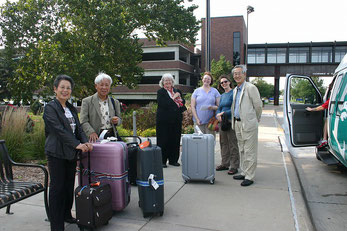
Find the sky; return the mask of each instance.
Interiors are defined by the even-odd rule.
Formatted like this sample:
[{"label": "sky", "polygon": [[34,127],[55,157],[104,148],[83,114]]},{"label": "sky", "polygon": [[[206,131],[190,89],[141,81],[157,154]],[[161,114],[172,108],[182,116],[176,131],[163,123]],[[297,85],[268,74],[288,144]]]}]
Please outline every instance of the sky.
[{"label": "sky", "polygon": [[[249,44],[268,43],[307,42],[347,41],[347,0],[341,0],[318,1],[310,0],[210,0],[210,17],[217,17],[243,15],[246,23],[247,14],[246,11],[248,5],[254,7],[254,12],[250,14],[248,19],[249,29]],[[195,12],[195,16],[199,19],[206,17],[206,0],[193,0],[191,4],[186,0],[186,5],[194,4],[200,6]]]}]

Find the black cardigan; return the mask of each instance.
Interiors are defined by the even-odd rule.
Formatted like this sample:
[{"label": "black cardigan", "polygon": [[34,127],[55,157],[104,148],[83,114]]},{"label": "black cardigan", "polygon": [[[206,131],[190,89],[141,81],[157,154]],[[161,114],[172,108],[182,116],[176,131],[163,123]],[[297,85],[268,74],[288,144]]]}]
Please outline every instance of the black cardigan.
[{"label": "black cardigan", "polygon": [[76,108],[72,105],[66,101],[66,105],[70,110],[75,120],[76,125],[75,134],[73,132],[69,122],[66,117],[63,107],[57,99],[54,99],[47,104],[44,109],[43,120],[44,118],[46,139],[45,146],[45,151],[46,155],[53,156],[57,158],[71,160],[75,158],[76,152],[76,148],[80,143],[84,143],[88,142],[88,140],[80,125]]},{"label": "black cardigan", "polygon": [[186,110],[186,107],[184,106],[185,102],[181,91],[178,89],[173,88],[173,93],[179,92],[183,101],[183,107],[178,107],[177,105],[169,95],[166,89],[162,88],[157,91],[157,101],[158,105],[157,114],[157,122],[172,122],[177,120],[178,119],[182,119],[182,112]]}]

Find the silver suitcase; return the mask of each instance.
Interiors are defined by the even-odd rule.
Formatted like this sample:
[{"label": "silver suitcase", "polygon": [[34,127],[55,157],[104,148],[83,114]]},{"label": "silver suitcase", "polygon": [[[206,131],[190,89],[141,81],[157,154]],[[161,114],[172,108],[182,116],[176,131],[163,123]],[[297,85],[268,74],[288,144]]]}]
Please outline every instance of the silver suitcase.
[{"label": "silver suitcase", "polygon": [[213,134],[198,134],[187,134],[182,137],[182,154],[181,158],[182,164],[182,176],[185,182],[196,180],[207,181],[214,185],[215,177],[215,165],[214,161],[215,155],[215,140]]}]

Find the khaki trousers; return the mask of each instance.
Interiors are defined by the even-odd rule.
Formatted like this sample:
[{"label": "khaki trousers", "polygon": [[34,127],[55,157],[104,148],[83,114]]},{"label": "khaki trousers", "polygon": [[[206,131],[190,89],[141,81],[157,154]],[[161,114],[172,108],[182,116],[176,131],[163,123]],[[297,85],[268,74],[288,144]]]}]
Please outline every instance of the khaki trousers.
[{"label": "khaki trousers", "polygon": [[222,131],[221,128],[219,132],[220,138],[220,143],[221,155],[222,159],[221,164],[222,166],[227,167],[238,169],[239,167],[239,153],[238,144],[235,131],[232,128],[228,131]]},{"label": "khaki trousers", "polygon": [[243,131],[242,128],[242,123],[239,121],[235,121],[235,128],[236,136],[238,141],[238,145],[240,154],[240,163],[241,175],[245,175],[245,179],[252,180],[254,179],[257,163],[258,141],[258,127],[254,130],[247,132]]}]

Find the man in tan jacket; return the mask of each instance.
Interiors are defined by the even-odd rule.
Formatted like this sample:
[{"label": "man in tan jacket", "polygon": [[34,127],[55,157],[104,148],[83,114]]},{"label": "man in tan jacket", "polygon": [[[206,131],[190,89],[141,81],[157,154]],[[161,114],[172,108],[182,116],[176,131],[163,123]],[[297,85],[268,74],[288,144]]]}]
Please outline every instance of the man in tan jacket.
[{"label": "man in tan jacket", "polygon": [[262,111],[262,103],[259,92],[256,86],[246,81],[246,72],[247,70],[245,65],[236,65],[232,71],[233,77],[237,84],[237,86],[233,93],[232,114],[232,126],[236,133],[240,155],[240,166],[241,174],[233,177],[236,180],[243,180],[240,186],[248,186],[254,183],[253,179],[254,179],[257,162],[258,136],[258,127]]}]

